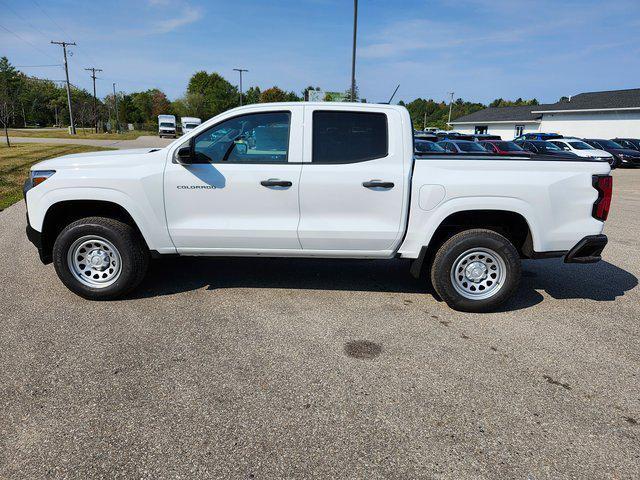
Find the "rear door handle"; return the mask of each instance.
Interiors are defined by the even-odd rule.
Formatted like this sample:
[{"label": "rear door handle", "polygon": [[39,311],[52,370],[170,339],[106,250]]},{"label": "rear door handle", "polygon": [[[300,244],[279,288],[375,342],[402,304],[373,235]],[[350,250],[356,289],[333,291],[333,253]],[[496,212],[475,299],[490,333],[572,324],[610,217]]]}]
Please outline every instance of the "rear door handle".
[{"label": "rear door handle", "polygon": [[361,183],[363,187],[368,188],[378,188],[389,189],[393,188],[395,184],[392,182],[388,182],[377,180],[371,180],[369,181]]},{"label": "rear door handle", "polygon": [[261,185],[265,187],[289,187],[293,186],[291,181],[287,181],[276,179],[267,179],[269,180],[264,180],[260,182]]}]

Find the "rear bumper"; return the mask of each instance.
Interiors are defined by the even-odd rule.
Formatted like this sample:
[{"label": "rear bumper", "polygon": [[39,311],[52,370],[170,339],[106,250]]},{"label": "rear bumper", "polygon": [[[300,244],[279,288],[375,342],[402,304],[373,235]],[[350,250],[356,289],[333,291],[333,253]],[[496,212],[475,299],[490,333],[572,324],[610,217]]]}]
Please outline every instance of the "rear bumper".
[{"label": "rear bumper", "polygon": [[603,234],[586,236],[581,240],[567,253],[564,259],[564,263],[594,263],[601,260],[601,254],[608,241],[607,236]]}]

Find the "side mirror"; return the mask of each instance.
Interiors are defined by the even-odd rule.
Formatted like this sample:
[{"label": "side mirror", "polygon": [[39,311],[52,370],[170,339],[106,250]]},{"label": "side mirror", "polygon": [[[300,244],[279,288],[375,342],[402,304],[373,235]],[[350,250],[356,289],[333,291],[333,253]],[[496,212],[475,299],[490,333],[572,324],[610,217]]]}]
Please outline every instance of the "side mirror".
[{"label": "side mirror", "polygon": [[247,154],[248,148],[247,144],[243,141],[235,141],[235,148],[237,152],[237,153],[242,154],[242,155]]},{"label": "side mirror", "polygon": [[192,150],[190,146],[185,146],[178,149],[175,155],[175,158],[178,164],[187,165],[194,163],[193,160]]}]

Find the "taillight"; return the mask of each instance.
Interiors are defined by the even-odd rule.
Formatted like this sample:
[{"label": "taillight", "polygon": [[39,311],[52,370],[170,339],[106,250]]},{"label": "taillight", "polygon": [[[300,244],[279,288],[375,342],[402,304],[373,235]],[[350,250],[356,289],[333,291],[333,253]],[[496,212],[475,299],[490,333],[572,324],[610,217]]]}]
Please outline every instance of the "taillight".
[{"label": "taillight", "polygon": [[610,207],[612,195],[612,188],[613,180],[611,176],[607,175],[594,175],[592,178],[593,187],[598,191],[598,197],[593,206],[592,212],[592,216],[598,220],[605,221],[608,215]]}]

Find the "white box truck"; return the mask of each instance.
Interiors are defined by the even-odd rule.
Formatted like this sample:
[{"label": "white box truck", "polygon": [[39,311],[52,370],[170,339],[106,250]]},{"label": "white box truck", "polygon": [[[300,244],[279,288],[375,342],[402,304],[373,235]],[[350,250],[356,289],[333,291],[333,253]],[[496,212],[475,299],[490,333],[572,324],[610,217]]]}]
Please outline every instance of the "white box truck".
[{"label": "white box truck", "polygon": [[167,137],[176,138],[176,117],[173,115],[158,115],[158,132],[160,138]]},{"label": "white box truck", "polygon": [[184,135],[192,131],[202,123],[200,118],[192,117],[181,117],[181,122],[182,134]]}]

